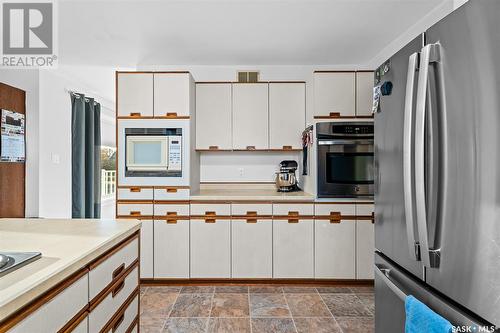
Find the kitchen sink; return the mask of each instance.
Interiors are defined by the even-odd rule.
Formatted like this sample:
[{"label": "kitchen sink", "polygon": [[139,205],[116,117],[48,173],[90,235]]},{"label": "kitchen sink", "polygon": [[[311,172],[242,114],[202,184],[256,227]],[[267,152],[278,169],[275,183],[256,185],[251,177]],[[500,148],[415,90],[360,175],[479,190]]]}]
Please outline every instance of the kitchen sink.
[{"label": "kitchen sink", "polygon": [[0,277],[13,271],[31,262],[40,258],[41,256],[41,252],[0,252]]}]

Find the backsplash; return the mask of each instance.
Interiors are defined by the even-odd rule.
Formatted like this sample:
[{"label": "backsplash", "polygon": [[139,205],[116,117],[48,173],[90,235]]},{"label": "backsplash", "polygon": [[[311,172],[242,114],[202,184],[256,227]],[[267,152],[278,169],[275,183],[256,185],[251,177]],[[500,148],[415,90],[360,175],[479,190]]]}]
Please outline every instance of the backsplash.
[{"label": "backsplash", "polygon": [[300,165],[297,174],[300,182],[301,166],[301,152],[280,153],[272,152],[254,152],[202,152],[200,158],[200,172],[201,182],[274,182],[274,177],[275,173],[279,168],[279,163],[284,160],[295,160]]}]

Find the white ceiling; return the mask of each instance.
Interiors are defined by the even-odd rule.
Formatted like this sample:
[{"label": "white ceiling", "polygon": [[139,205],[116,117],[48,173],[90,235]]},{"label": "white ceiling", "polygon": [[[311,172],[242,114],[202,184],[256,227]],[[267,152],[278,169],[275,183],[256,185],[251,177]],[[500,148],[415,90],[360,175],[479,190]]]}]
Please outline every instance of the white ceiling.
[{"label": "white ceiling", "polygon": [[164,64],[169,65],[333,65],[366,64],[386,46],[445,0],[269,0],[234,0],[132,1],[105,0],[101,1],[66,0],[59,2],[59,51],[61,63],[78,65],[127,66]]}]

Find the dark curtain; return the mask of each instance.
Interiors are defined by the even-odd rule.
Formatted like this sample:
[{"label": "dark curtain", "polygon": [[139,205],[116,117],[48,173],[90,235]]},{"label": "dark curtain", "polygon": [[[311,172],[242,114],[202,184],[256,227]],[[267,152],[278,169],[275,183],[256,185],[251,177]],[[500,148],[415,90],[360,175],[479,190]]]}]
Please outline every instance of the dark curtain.
[{"label": "dark curtain", "polygon": [[83,94],[71,93],[72,113],[72,218],[100,218],[101,212],[101,171],[100,150],[101,146],[100,111],[100,104],[96,102],[93,98],[87,98]]}]

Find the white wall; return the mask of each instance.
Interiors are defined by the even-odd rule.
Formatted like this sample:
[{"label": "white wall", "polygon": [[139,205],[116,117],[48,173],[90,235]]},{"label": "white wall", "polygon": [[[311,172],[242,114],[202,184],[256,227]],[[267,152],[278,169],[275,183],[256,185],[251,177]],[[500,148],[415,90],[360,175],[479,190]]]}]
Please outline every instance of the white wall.
[{"label": "white wall", "polygon": [[0,69],[0,82],[7,84],[26,91],[26,168],[25,211],[26,217],[34,217],[38,216],[39,210],[39,186],[38,182],[39,176],[39,92],[39,70],[4,69]]},{"label": "white wall", "polygon": [[[101,103],[102,134],[103,144],[113,146],[115,142],[114,103],[114,69],[82,66],[61,66],[57,69],[40,70],[40,141],[39,154],[40,190],[39,197],[40,204],[39,217],[55,217],[66,218],[71,217],[72,204],[71,199],[72,180],[71,141],[71,101],[68,89],[83,93],[94,98]],[[95,80],[95,86],[91,82]]]}]

